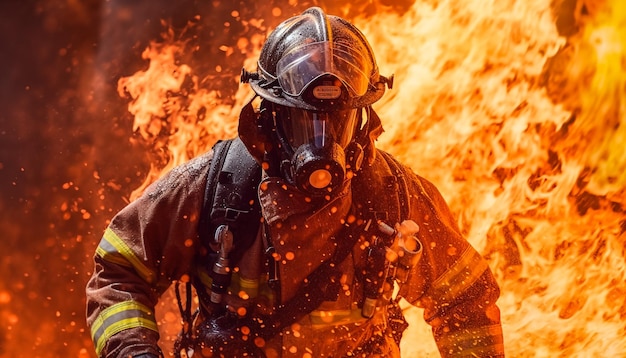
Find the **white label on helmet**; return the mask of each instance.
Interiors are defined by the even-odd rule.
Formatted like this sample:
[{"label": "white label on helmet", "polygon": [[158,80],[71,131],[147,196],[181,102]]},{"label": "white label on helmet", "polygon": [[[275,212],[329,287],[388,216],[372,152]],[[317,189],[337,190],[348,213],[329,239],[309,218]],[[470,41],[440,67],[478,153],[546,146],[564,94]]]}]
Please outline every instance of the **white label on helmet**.
[{"label": "white label on helmet", "polygon": [[319,85],[321,86],[316,86],[313,90],[313,95],[318,99],[335,99],[341,96],[341,88],[336,86],[328,85]]}]

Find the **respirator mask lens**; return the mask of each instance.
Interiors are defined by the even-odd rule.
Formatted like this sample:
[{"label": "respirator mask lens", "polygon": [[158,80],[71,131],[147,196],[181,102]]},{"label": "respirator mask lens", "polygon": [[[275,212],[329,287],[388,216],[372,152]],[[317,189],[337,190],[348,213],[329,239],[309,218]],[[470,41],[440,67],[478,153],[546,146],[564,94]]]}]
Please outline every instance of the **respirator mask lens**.
[{"label": "respirator mask lens", "polygon": [[316,147],[322,147],[326,145],[328,141],[332,141],[337,144],[342,148],[346,148],[351,141],[356,130],[357,114],[357,109],[352,109],[336,111],[320,112],[308,111],[296,108],[288,107],[283,107],[282,110],[286,110],[286,116],[282,116],[280,123],[282,134],[292,150],[296,151],[301,146],[307,144],[311,144]]},{"label": "respirator mask lens", "polygon": [[292,173],[296,186],[312,194],[325,194],[341,186],[345,177],[346,166],[344,150],[352,140],[357,124],[357,109],[322,112],[308,111],[296,108],[283,107],[279,110],[287,112],[281,113],[279,123],[280,131],[289,152],[294,153],[291,161]]}]

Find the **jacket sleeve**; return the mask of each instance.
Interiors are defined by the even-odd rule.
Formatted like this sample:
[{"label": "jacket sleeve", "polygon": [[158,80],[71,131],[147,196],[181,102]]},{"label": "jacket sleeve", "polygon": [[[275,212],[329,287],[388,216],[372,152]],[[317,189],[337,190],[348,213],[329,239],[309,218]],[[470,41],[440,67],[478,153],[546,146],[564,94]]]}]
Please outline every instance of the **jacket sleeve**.
[{"label": "jacket sleeve", "polygon": [[106,230],[96,250],[94,258],[95,270],[86,287],[87,319],[98,357],[128,357],[144,353],[161,354],[157,345],[159,337],[154,308],[160,295],[168,288],[173,280],[181,279],[189,273],[195,252],[199,247],[197,229],[211,153],[207,153],[173,170],[147,188],[143,195],[131,203],[114,216]]},{"label": "jacket sleeve", "polygon": [[422,259],[412,272],[407,284],[402,287],[400,294],[413,304],[424,309],[424,317],[427,323],[431,325],[435,341],[442,357],[504,357],[503,340],[499,308],[495,305],[500,293],[498,285],[486,261],[462,236],[446,202],[434,185],[422,178],[409,173],[408,177],[414,178],[411,199],[411,210],[413,218],[420,226],[418,236],[423,246]]}]

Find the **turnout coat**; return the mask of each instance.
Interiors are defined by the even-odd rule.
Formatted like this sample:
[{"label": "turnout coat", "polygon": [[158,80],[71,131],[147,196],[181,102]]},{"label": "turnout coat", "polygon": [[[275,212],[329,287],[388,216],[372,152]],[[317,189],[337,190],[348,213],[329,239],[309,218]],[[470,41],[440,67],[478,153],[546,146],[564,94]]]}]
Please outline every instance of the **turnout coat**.
[{"label": "turnout coat", "polygon": [[[211,286],[205,262],[208,253],[213,250],[198,238],[209,168],[215,152],[210,151],[170,171],[148,188],[143,195],[116,214],[104,232],[94,256],[95,270],[86,287],[88,325],[99,357],[131,357],[144,353],[161,354],[158,346],[159,334],[154,309],[159,298],[174,281],[193,281],[197,290]],[[499,288],[484,258],[463,238],[445,201],[433,184],[401,165],[393,171],[388,162],[391,156],[378,150],[375,161],[356,175],[364,177],[371,175],[402,177],[409,210],[407,220],[412,220],[420,229],[415,235],[422,246],[421,260],[411,267],[404,280],[397,284],[393,295],[423,309],[425,321],[432,326],[433,336],[442,357],[504,357],[500,312],[495,302],[499,296]],[[399,357],[398,344],[386,334],[391,321],[399,319],[389,312],[387,301],[380,305],[371,319],[361,315],[367,277],[362,273],[368,270],[367,248],[370,244],[366,235],[362,235],[339,266],[341,290],[338,296],[322,303],[313,311],[286,327],[274,339],[258,344],[268,357],[324,357],[369,356]],[[252,280],[247,280],[244,274],[251,266],[266,270],[264,251],[267,244],[258,239],[240,258],[235,270],[241,277],[232,281],[231,296],[272,307],[272,291],[263,289],[268,273],[263,271]],[[311,255],[316,256],[318,248],[313,244],[302,248],[306,255],[285,254],[277,261],[279,265]],[[283,281],[293,278],[292,287],[306,276],[306,267],[296,265],[296,269],[283,273]],[[365,205],[356,197],[364,194],[362,188],[351,190],[352,201],[348,205]],[[341,218],[364,227],[372,223],[362,217]],[[368,188],[380,195],[395,195],[387,188]],[[375,336],[380,336],[375,351],[365,347]],[[290,292],[277,294],[289,298]]]}]

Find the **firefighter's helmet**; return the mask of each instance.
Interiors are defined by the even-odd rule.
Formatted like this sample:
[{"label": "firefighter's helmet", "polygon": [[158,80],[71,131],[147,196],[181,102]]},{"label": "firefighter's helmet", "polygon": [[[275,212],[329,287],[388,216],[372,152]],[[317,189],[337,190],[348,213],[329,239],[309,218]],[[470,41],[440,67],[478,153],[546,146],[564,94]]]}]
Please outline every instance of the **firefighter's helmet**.
[{"label": "firefighter's helmet", "polygon": [[[258,158],[265,151],[265,157],[270,157],[269,165],[280,172],[282,176],[300,189],[311,193],[325,195],[344,186],[346,178],[346,170],[358,171],[364,153],[373,155],[373,140],[382,130],[379,120],[370,106],[382,97],[386,87],[391,87],[392,80],[380,75],[371,47],[363,34],[351,23],[339,17],[325,14],[321,8],[313,7],[296,16],[283,21],[269,36],[262,48],[258,62],[258,71],[253,73],[243,70],[242,82],[250,84],[255,93],[263,99],[260,110],[260,127],[253,127],[249,107],[244,109],[240,117],[239,134],[249,150]],[[264,140],[260,133],[265,133]]]},{"label": "firefighter's helmet", "polygon": [[385,84],[391,85],[391,80],[380,75],[370,44],[360,30],[343,18],[325,14],[319,7],[313,7],[294,17],[285,20],[270,34],[261,51],[258,62],[258,73],[251,74],[244,71],[243,80],[250,83],[254,91],[263,98],[284,106],[319,111],[367,107],[381,98],[385,90]]}]

